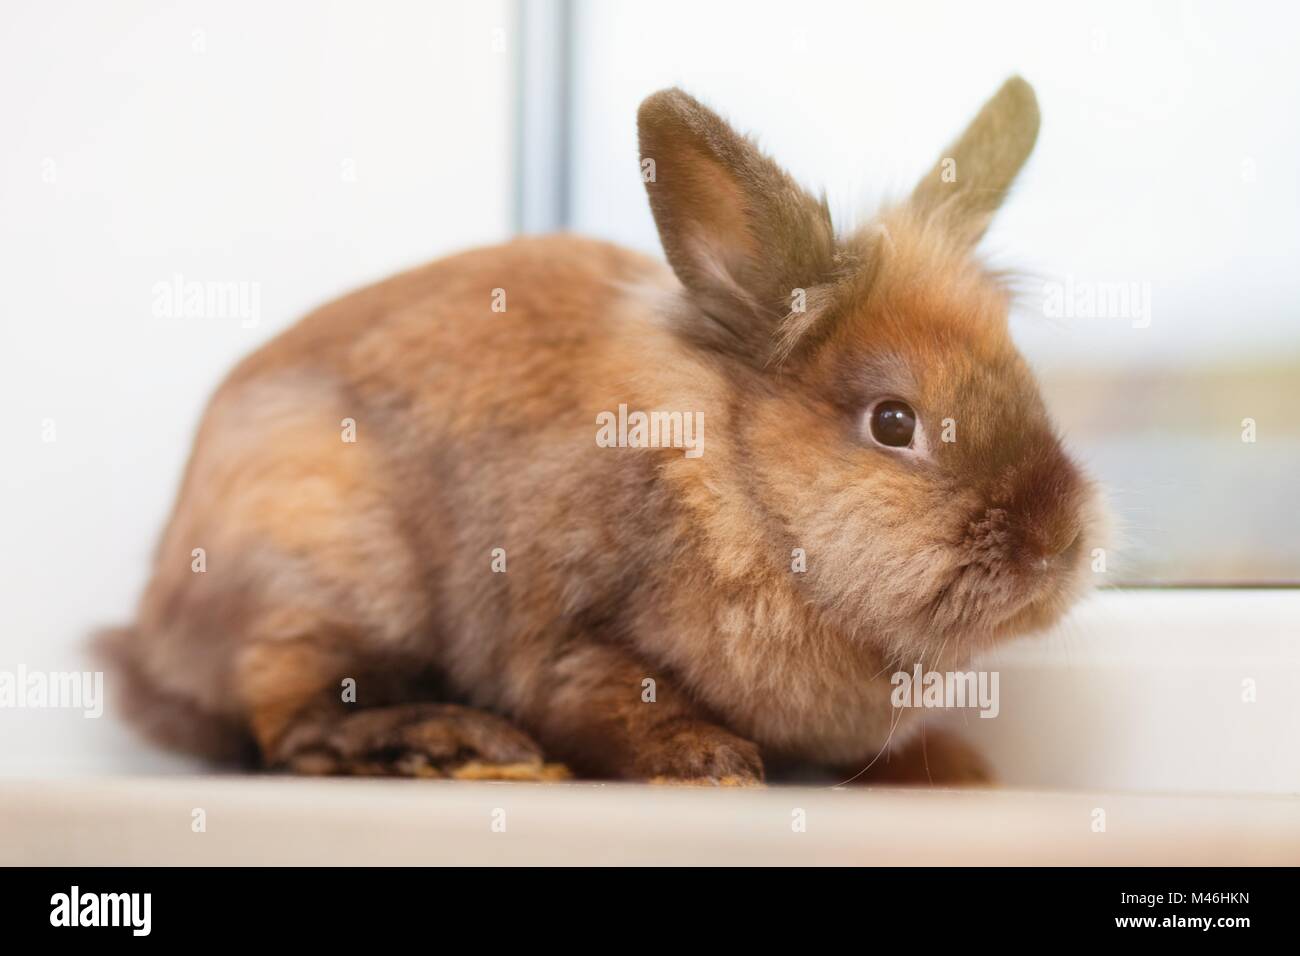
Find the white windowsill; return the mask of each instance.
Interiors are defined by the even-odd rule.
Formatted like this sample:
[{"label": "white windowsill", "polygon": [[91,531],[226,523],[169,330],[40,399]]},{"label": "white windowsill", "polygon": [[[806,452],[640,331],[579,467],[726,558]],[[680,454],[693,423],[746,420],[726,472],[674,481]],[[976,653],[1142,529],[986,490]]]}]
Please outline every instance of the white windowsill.
[{"label": "white windowsill", "polygon": [[[334,865],[551,863],[556,864],[1091,864],[1243,865],[1300,863],[1300,803],[1291,798],[1104,795],[987,791],[930,791],[794,788],[711,790],[592,784],[473,784],[456,782],[199,777],[0,784],[0,864],[95,865],[281,864]],[[206,832],[191,831],[194,809],[205,811]],[[796,833],[792,825],[800,810],[807,829]],[[493,820],[504,820],[505,832],[493,832]],[[1106,830],[1094,828],[1102,812]]]},{"label": "white windowsill", "polygon": [[[198,775],[188,762],[165,763],[136,742],[95,762],[7,761],[0,784],[0,864],[625,862],[630,863],[1112,863],[1219,864],[1300,863],[1300,697],[1300,590],[1138,590],[1095,594],[1050,635],[1001,649],[979,665],[1000,673],[1000,715],[987,721],[967,711],[944,718],[975,741],[995,766],[1001,786],[993,791],[945,791],[796,787],[741,791],[582,784],[550,785],[300,779]],[[77,722],[78,733],[123,734],[103,720]],[[207,833],[189,829],[194,808],[206,810]],[[795,809],[806,811],[807,832],[790,829]],[[492,832],[492,813],[505,811],[507,832]],[[1254,681],[1254,702],[1242,699],[1245,680]],[[1105,812],[1106,830],[1094,832],[1098,810]]]}]

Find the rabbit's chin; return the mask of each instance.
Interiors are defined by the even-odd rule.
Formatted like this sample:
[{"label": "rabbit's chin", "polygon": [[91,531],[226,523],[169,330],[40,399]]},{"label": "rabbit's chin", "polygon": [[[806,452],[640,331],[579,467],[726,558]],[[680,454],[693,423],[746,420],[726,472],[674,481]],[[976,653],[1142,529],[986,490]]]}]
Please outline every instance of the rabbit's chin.
[{"label": "rabbit's chin", "polygon": [[955,577],[916,617],[912,630],[916,644],[899,657],[935,662],[936,666],[960,664],[1000,643],[1045,630],[1058,622],[1090,588],[1091,580],[1081,547],[1075,547],[1058,561],[1042,568],[988,569],[966,569]]}]

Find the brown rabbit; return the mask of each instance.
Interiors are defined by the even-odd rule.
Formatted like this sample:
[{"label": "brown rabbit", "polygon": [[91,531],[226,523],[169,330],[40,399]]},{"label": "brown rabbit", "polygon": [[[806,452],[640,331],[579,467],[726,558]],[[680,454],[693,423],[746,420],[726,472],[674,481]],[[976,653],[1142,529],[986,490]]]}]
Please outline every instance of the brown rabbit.
[{"label": "brown rabbit", "polygon": [[[638,111],[643,177],[670,267],[606,243],[566,236],[528,238],[447,258],[359,291],[316,311],[237,366],[208,408],[135,625],[104,636],[120,667],[121,700],[165,742],[225,758],[254,753],[262,765],[306,772],[424,774],[560,760],[579,774],[612,778],[761,781],[767,764],[803,761],[853,773],[893,746],[895,768],[918,764],[903,751],[922,742],[911,714],[891,707],[891,671],[959,667],[978,648],[1053,622],[1082,590],[1100,513],[1094,488],[1062,449],[1033,378],[1007,333],[1008,292],[971,255],[1036,139],[1039,112],[1030,86],[1009,79],[909,198],[857,232],[837,237],[826,207],[715,114],[676,88],[651,95]],[[941,780],[980,775],[979,761],[956,745],[930,741],[928,775]]]}]

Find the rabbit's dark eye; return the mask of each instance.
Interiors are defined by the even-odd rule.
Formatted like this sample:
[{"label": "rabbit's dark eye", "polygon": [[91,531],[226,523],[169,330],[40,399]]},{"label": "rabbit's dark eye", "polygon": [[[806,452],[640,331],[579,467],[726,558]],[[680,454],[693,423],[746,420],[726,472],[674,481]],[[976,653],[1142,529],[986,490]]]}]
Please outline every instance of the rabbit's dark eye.
[{"label": "rabbit's dark eye", "polygon": [[916,428],[916,415],[912,408],[904,402],[893,400],[879,402],[871,411],[869,424],[872,437],[879,443],[888,447],[901,448],[911,446]]}]

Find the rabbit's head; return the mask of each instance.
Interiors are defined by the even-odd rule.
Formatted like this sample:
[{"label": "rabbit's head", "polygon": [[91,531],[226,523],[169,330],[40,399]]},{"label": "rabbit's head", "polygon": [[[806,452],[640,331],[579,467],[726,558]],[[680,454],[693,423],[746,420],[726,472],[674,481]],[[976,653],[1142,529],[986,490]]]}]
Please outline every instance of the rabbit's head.
[{"label": "rabbit's head", "polygon": [[909,197],[851,235],[836,235],[827,207],[709,109],[677,89],[648,97],[639,111],[640,148],[650,202],[667,257],[684,288],[673,318],[678,334],[712,355],[735,385],[740,413],[730,424],[745,467],[748,504],[774,537],[773,555],[803,554],[807,569],[795,582],[822,616],[902,662],[940,653],[945,646],[961,656],[990,641],[1051,624],[1085,587],[1103,513],[1093,485],[1063,448],[1040,397],[1038,385],[1008,333],[1009,292],[974,256],[974,248],[1034,146],[1040,118],[1030,85],[1014,77],[995,94]]}]

